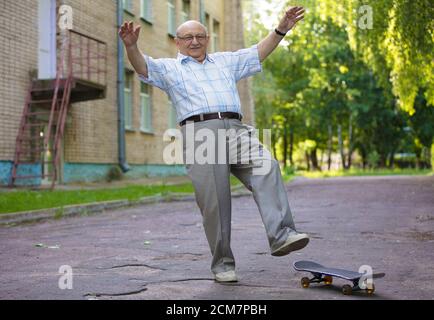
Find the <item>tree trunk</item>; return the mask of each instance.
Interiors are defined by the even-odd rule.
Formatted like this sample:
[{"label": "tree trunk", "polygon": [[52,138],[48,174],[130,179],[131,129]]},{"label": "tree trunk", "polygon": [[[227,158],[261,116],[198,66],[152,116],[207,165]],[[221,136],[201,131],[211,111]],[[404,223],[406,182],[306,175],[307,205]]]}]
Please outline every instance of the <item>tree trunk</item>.
[{"label": "tree trunk", "polygon": [[433,168],[434,164],[432,161],[432,147],[430,147],[432,146],[428,147],[428,152],[427,150],[428,156],[427,154],[428,158],[428,168],[431,169]]},{"label": "tree trunk", "polygon": [[310,163],[309,154],[306,150],[305,152],[305,156],[307,167],[307,171],[310,171]]},{"label": "tree trunk", "polygon": [[387,154],[384,154],[383,152],[381,153],[380,154],[380,166],[381,168],[385,168],[386,166],[386,164]]},{"label": "tree trunk", "polygon": [[288,140],[287,131],[287,127],[285,124],[283,134],[283,167],[286,168],[287,166],[287,158]]},{"label": "tree trunk", "polygon": [[290,128],[290,134],[289,157],[290,165],[293,166],[294,166],[293,159],[293,152],[294,134],[294,130],[292,125]]},{"label": "tree trunk", "polygon": [[358,143],[357,149],[359,150],[361,158],[362,158],[362,166],[363,170],[365,170],[367,165],[367,153],[366,149],[362,143]]},{"label": "tree trunk", "polygon": [[343,145],[342,131],[342,127],[339,123],[338,128],[338,134],[339,148],[341,157],[342,167],[344,169],[346,169],[345,157]]},{"label": "tree trunk", "polygon": [[[272,135],[272,149],[273,155],[277,160],[276,144],[277,136],[275,132],[273,132]],[[275,131],[274,129],[273,131]]]},{"label": "tree trunk", "polygon": [[324,153],[325,153],[324,149],[321,149],[321,155],[319,163],[319,170],[322,171],[323,165]]},{"label": "tree trunk", "polygon": [[311,152],[310,157],[312,164],[312,169],[315,170],[319,170],[318,164],[317,153],[317,148],[314,148]]},{"label": "tree trunk", "polygon": [[331,164],[332,146],[332,137],[333,139],[332,132],[332,126],[330,123],[328,126],[328,147],[327,145],[328,151],[328,156],[327,165],[329,172],[331,168]]},{"label": "tree trunk", "polygon": [[394,158],[395,150],[394,150],[390,153],[389,158],[389,168],[392,169],[394,168]]},{"label": "tree trunk", "polygon": [[350,114],[349,120],[348,137],[349,145],[349,149],[347,163],[347,169],[350,169],[352,164],[352,160],[353,144],[352,137],[353,133],[352,120],[352,114]]}]

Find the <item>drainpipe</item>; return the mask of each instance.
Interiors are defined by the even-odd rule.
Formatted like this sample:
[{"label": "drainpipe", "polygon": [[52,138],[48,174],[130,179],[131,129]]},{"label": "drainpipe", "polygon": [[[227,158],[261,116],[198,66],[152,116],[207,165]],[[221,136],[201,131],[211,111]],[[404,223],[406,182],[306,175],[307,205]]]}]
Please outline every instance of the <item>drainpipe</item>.
[{"label": "drainpipe", "polygon": [[[130,168],[126,160],[125,127],[124,110],[125,109],[124,100],[124,53],[123,44],[121,39],[116,32],[117,38],[117,87],[118,109],[118,149],[119,165],[123,173],[125,173],[130,170]],[[123,22],[123,0],[117,0],[117,29],[118,31]]]}]

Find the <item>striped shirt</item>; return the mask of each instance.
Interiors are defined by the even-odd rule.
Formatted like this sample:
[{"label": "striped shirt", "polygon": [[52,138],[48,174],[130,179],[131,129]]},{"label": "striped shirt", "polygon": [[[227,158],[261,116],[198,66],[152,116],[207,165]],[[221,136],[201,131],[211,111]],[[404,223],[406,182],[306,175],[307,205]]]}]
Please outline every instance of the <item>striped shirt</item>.
[{"label": "striped shirt", "polygon": [[148,74],[147,78],[139,74],[139,79],[148,84],[158,87],[167,93],[176,110],[178,123],[191,116],[203,113],[222,112],[236,112],[242,114],[241,105],[236,83],[242,79],[262,71],[257,45],[233,52],[222,52],[207,54],[203,64],[191,57],[179,53],[176,59],[170,58],[154,59],[148,55],[143,55],[147,64]]}]

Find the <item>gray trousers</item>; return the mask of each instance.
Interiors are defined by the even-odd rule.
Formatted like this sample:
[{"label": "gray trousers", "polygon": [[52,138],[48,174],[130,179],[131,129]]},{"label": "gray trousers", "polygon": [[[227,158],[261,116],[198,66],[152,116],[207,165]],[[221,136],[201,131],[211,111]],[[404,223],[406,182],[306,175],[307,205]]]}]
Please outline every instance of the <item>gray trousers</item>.
[{"label": "gray trousers", "polygon": [[[247,125],[236,119],[216,119],[194,123],[194,130],[191,122],[181,127],[183,139],[183,159],[187,169],[187,173],[194,186],[196,201],[203,218],[203,224],[206,235],[213,257],[211,267],[212,272],[217,273],[235,269],[235,260],[230,246],[231,234],[231,202],[230,173],[237,177],[252,193],[261,215],[268,239],[271,251],[275,250],[285,242],[289,234],[296,231],[278,163],[262,145],[255,136],[255,129],[251,126]],[[212,133],[215,138],[215,147],[204,151],[204,142],[210,139],[205,138],[201,141],[192,141],[195,135],[197,140],[202,137],[207,137]],[[234,135],[224,137],[225,141],[218,147],[219,131],[233,129]],[[226,150],[225,161],[217,160],[222,144]],[[214,161],[197,160],[197,155],[211,156],[214,151]],[[258,146],[248,148],[249,144]]]}]

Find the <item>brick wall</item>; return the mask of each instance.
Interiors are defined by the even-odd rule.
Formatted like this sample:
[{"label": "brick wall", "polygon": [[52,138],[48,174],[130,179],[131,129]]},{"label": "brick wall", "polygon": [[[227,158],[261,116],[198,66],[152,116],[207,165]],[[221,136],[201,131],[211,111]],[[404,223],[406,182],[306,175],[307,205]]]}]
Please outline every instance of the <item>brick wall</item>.
[{"label": "brick wall", "polygon": [[117,163],[117,93],[116,89],[117,83],[117,50],[116,1],[96,0],[91,1],[85,0],[63,0],[64,4],[70,5],[73,10],[73,20],[74,30],[103,41],[107,44],[107,91],[106,99],[72,104],[69,113],[64,138],[64,162],[97,163]]},{"label": "brick wall", "polygon": [[[58,0],[58,2],[69,5],[73,8],[73,24],[74,30],[106,42],[108,55],[107,68],[107,95],[105,99],[72,104],[68,116],[64,139],[64,162],[69,163],[79,163],[116,164],[118,159],[117,132],[117,46],[116,1],[98,0]],[[16,137],[30,77],[29,72],[37,68],[38,33],[37,28],[37,0],[14,1],[4,0],[0,2],[0,25],[2,26],[0,56],[0,160],[13,160]],[[140,131],[140,114],[139,103],[140,81],[134,74],[132,94],[133,98],[133,131],[126,131],[127,161],[131,164],[161,164],[164,146],[163,133],[168,127],[169,111],[167,95],[158,88],[151,87],[153,120],[152,118],[153,134]],[[143,25],[139,45],[142,51],[156,58],[169,57],[176,57],[177,49],[173,39],[168,36],[167,1],[154,0],[152,25],[140,19],[140,0],[133,0],[132,15],[124,12],[124,20],[132,20]],[[220,22],[220,50],[235,50],[243,47],[240,0],[205,0],[205,10],[211,18]],[[252,104],[248,81],[243,80],[239,85],[242,104],[246,122],[252,122]],[[199,20],[199,0],[191,0],[191,19]],[[176,0],[177,26],[181,21],[182,0]],[[125,68],[132,68],[125,56]]]},{"label": "brick wall", "polygon": [[37,36],[37,6],[35,6],[36,1],[28,0],[23,1],[3,0],[0,3],[0,76],[0,160],[13,160],[15,148],[15,142],[28,87],[30,82],[30,71],[37,69],[38,34]]}]

